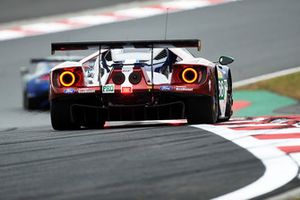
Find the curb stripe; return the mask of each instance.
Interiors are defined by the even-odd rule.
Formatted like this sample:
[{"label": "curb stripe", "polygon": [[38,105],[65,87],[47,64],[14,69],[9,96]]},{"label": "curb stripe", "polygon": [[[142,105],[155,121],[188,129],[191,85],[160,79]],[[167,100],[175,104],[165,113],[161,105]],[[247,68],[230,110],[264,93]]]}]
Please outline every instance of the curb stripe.
[{"label": "curb stripe", "polygon": [[247,150],[263,162],[266,168],[264,175],[254,182],[233,192],[214,198],[219,200],[244,199],[248,199],[255,198],[273,191],[287,184],[295,178],[299,177],[300,157],[300,116],[265,116],[263,117],[245,118],[233,119],[224,123],[216,125],[194,125],[194,127],[201,128],[221,136],[225,138]]},{"label": "curb stripe", "polygon": [[[73,17],[58,17],[54,20],[49,17],[42,20],[29,21],[20,25],[15,25],[9,28],[5,28],[0,26],[0,41],[13,39],[56,32],[78,29],[84,28],[97,25],[101,25],[111,23],[118,22],[126,20],[136,19],[158,15],[163,14],[167,12],[176,12],[188,10],[231,2],[237,0],[191,0],[187,1],[183,0],[169,0],[165,2],[147,2],[135,4],[135,6],[132,4],[122,9],[118,8],[114,11],[110,12],[99,11],[92,14],[82,14],[82,12],[75,14],[72,13]],[[18,22],[13,22],[10,24],[14,24]]]},{"label": "curb stripe", "polygon": [[266,170],[262,177],[250,184],[244,187],[230,193],[215,198],[215,200],[249,199],[254,198],[272,191],[283,186],[292,180],[297,176],[298,170],[298,165],[288,156],[282,151],[275,147],[266,145],[261,145],[259,140],[251,136],[247,136],[239,137],[239,131],[234,131],[234,130],[218,126],[208,125],[195,125],[192,127],[200,128],[214,133],[229,140],[247,150],[259,159],[260,159],[265,166]]},{"label": "curb stripe", "polygon": [[263,140],[276,139],[287,139],[296,138],[300,138],[300,133],[295,133],[291,134],[264,134],[254,135],[255,138]]},{"label": "curb stripe", "polygon": [[280,147],[277,147],[281,150],[284,151],[284,152],[289,154],[290,153],[295,153],[300,152],[300,146],[284,146]]}]

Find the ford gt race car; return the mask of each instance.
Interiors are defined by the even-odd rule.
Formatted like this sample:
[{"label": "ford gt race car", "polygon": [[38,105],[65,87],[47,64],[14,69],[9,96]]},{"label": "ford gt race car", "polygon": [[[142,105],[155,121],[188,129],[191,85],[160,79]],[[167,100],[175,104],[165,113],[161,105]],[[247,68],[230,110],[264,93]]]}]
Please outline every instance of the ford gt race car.
[{"label": "ford gt race car", "polygon": [[232,82],[230,69],[227,65],[233,62],[233,58],[225,56],[219,57],[219,62],[215,63],[200,57],[194,57],[186,48],[201,48],[200,40],[153,40],[151,41],[120,41],[86,42],[52,43],[52,54],[58,51],[97,49],[97,51],[77,62],[64,62],[51,69],[50,84],[50,107],[52,127],[56,130],[66,130],[84,128],[103,128],[105,121],[155,120],[170,119],[181,119],[186,118],[189,124],[208,123],[212,124],[221,121],[229,120],[232,114]]},{"label": "ford gt race car", "polygon": [[49,79],[50,73],[51,68],[60,63],[70,60],[77,61],[83,57],[75,56],[72,57],[68,56],[53,56],[45,58],[35,58],[30,60],[31,65],[35,67],[31,73],[28,67],[21,67],[21,73],[23,97],[23,105],[24,109],[32,110],[33,109],[49,109],[49,87],[50,83]]}]

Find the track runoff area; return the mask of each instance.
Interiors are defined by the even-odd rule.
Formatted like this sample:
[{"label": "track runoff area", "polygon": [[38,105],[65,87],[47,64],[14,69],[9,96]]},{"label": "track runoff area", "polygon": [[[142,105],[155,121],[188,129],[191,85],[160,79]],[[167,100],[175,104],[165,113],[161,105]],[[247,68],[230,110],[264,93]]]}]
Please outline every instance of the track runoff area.
[{"label": "track runoff area", "polygon": [[[227,122],[216,125],[193,125],[193,127],[206,130],[229,140],[247,150],[260,160],[265,165],[265,172],[259,179],[249,185],[232,192],[216,198],[217,199],[248,199],[258,197],[273,192],[289,183],[298,180],[300,163],[300,116],[277,116],[275,117],[266,116],[262,117],[235,118]],[[167,1],[147,2],[130,4],[113,8],[97,10],[91,10],[87,12],[76,13],[71,16],[65,15],[41,19],[6,24],[0,28],[0,40],[7,40],[50,33],[84,28],[86,27],[110,23],[141,18],[162,14],[169,12],[175,12],[216,5],[225,3],[234,2],[234,0],[171,0]]]}]

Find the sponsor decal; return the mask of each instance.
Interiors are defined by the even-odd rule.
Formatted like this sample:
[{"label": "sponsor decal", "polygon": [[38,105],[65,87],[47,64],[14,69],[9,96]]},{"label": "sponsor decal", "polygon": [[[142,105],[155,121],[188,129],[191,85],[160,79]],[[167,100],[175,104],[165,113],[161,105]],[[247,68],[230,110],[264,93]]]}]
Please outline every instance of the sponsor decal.
[{"label": "sponsor decal", "polygon": [[219,69],[218,71],[218,79],[223,79],[224,78],[223,74]]},{"label": "sponsor decal", "polygon": [[171,86],[161,86],[160,89],[162,91],[169,91],[173,90],[173,87]]},{"label": "sponsor decal", "polygon": [[219,98],[220,100],[224,100],[225,98],[225,96],[227,92],[227,80],[221,79],[220,78],[218,82],[219,88]]},{"label": "sponsor decal", "polygon": [[123,73],[128,73],[132,71],[133,70],[132,67],[123,67],[122,70]]},{"label": "sponsor decal", "polygon": [[112,84],[109,84],[102,86],[102,93],[114,93],[115,89],[114,86],[116,85]]},{"label": "sponsor decal", "polygon": [[95,90],[93,89],[85,88],[81,88],[83,89],[78,89],[78,93],[95,93]]},{"label": "sponsor decal", "polygon": [[193,91],[193,88],[189,88],[185,86],[179,86],[175,87],[175,90],[178,91]]},{"label": "sponsor decal", "polygon": [[67,88],[69,89],[65,89],[64,92],[66,94],[72,94],[76,92],[77,91],[73,88]]}]

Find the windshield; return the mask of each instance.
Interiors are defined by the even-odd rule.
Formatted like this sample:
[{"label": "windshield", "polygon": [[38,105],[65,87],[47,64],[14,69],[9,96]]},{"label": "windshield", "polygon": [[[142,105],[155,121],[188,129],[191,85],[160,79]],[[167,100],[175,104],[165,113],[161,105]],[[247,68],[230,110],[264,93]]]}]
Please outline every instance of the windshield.
[{"label": "windshield", "polygon": [[123,62],[131,60],[134,64],[134,62],[143,61],[149,61],[151,58],[151,49],[141,49],[127,48],[125,49],[115,49],[111,50],[111,57],[113,61],[118,62]]}]

